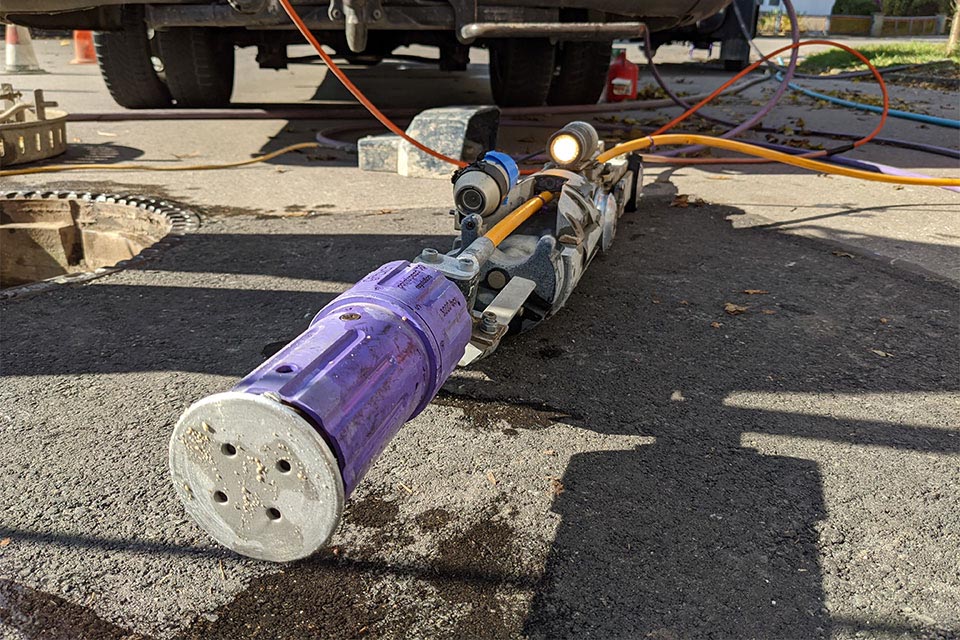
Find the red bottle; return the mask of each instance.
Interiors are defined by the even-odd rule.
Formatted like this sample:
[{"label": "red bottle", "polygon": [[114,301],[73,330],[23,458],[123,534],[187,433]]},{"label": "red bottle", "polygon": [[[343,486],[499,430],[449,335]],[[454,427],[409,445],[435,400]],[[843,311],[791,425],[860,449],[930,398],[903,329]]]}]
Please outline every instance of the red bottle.
[{"label": "red bottle", "polygon": [[626,49],[615,49],[616,57],[609,67],[607,78],[606,97],[606,102],[615,102],[627,100],[635,100],[637,96],[639,71],[638,65],[626,60]]}]

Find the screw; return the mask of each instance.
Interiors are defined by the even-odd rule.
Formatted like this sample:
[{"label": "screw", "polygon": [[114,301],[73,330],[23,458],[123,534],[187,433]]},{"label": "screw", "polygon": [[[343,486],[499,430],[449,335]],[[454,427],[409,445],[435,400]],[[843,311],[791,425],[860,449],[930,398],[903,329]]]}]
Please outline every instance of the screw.
[{"label": "screw", "polygon": [[458,263],[460,268],[465,271],[472,271],[474,263],[472,259],[468,257],[462,257],[458,259]]},{"label": "screw", "polygon": [[439,253],[436,249],[428,248],[424,248],[421,254],[421,257],[424,262],[436,263],[442,260]]},{"label": "screw", "polygon": [[341,10],[335,8],[330,11],[331,18],[335,20],[340,20],[343,16],[343,14]]},{"label": "screw", "polygon": [[374,20],[378,20],[381,19],[382,15],[383,15],[381,10],[378,9],[373,11],[373,16]]},{"label": "screw", "polygon": [[491,335],[496,333],[498,329],[498,323],[496,314],[489,311],[482,312],[481,321],[481,331]]},{"label": "screw", "polygon": [[339,320],[348,321],[357,320],[361,318],[360,314],[353,312],[348,312],[350,313],[345,313],[339,316]]}]

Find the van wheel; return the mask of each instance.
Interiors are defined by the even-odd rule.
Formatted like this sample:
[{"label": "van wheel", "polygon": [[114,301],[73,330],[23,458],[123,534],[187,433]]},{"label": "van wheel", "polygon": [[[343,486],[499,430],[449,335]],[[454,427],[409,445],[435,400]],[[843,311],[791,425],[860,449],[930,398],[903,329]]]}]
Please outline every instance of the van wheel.
[{"label": "van wheel", "polygon": [[221,107],[229,104],[234,82],[235,50],[232,41],[227,38],[226,34],[215,28],[182,27],[157,32],[156,37],[167,86],[178,107],[202,108]]},{"label": "van wheel", "polygon": [[100,71],[109,92],[117,104],[128,109],[141,109],[170,107],[171,96],[166,86],[158,75],[152,60],[154,55],[144,18],[144,8],[140,5],[126,5],[121,8],[121,29],[116,31],[94,32],[94,42]]},{"label": "van wheel", "polygon": [[555,58],[554,46],[546,38],[517,38],[496,40],[489,43],[489,66],[491,90],[496,104],[502,107],[540,106],[544,104],[548,95],[554,70]]},{"label": "van wheel", "polygon": [[611,58],[612,42],[562,42],[557,45],[557,62],[558,72],[553,78],[547,99],[547,105],[596,104],[604,89]]}]

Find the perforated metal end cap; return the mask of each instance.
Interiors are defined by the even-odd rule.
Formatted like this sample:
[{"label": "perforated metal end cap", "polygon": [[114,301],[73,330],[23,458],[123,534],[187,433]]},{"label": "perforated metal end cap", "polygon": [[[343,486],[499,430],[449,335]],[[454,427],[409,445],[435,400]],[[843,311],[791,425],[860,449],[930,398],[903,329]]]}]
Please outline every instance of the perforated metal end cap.
[{"label": "perforated metal end cap", "polygon": [[291,561],[311,555],[326,543],[336,530],[344,507],[343,481],[334,455],[314,427],[290,407],[268,398],[247,393],[226,392],[199,400],[185,412],[174,429],[169,448],[170,473],[177,493],[184,504],[188,515],[221,544],[245,556],[276,562]]}]

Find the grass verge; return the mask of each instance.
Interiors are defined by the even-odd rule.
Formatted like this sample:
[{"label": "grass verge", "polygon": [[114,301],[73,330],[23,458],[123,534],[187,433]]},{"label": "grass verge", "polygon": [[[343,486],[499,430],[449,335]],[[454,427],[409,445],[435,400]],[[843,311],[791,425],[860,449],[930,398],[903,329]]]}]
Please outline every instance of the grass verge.
[{"label": "grass verge", "polygon": [[[873,64],[879,67],[919,64],[941,61],[950,59],[955,65],[960,64],[960,52],[956,53],[948,58],[945,44],[906,41],[901,43],[895,43],[868,45],[858,48]],[[834,49],[813,54],[803,60],[799,66],[800,72],[825,74],[864,69],[867,68],[861,61],[845,51]]]}]

